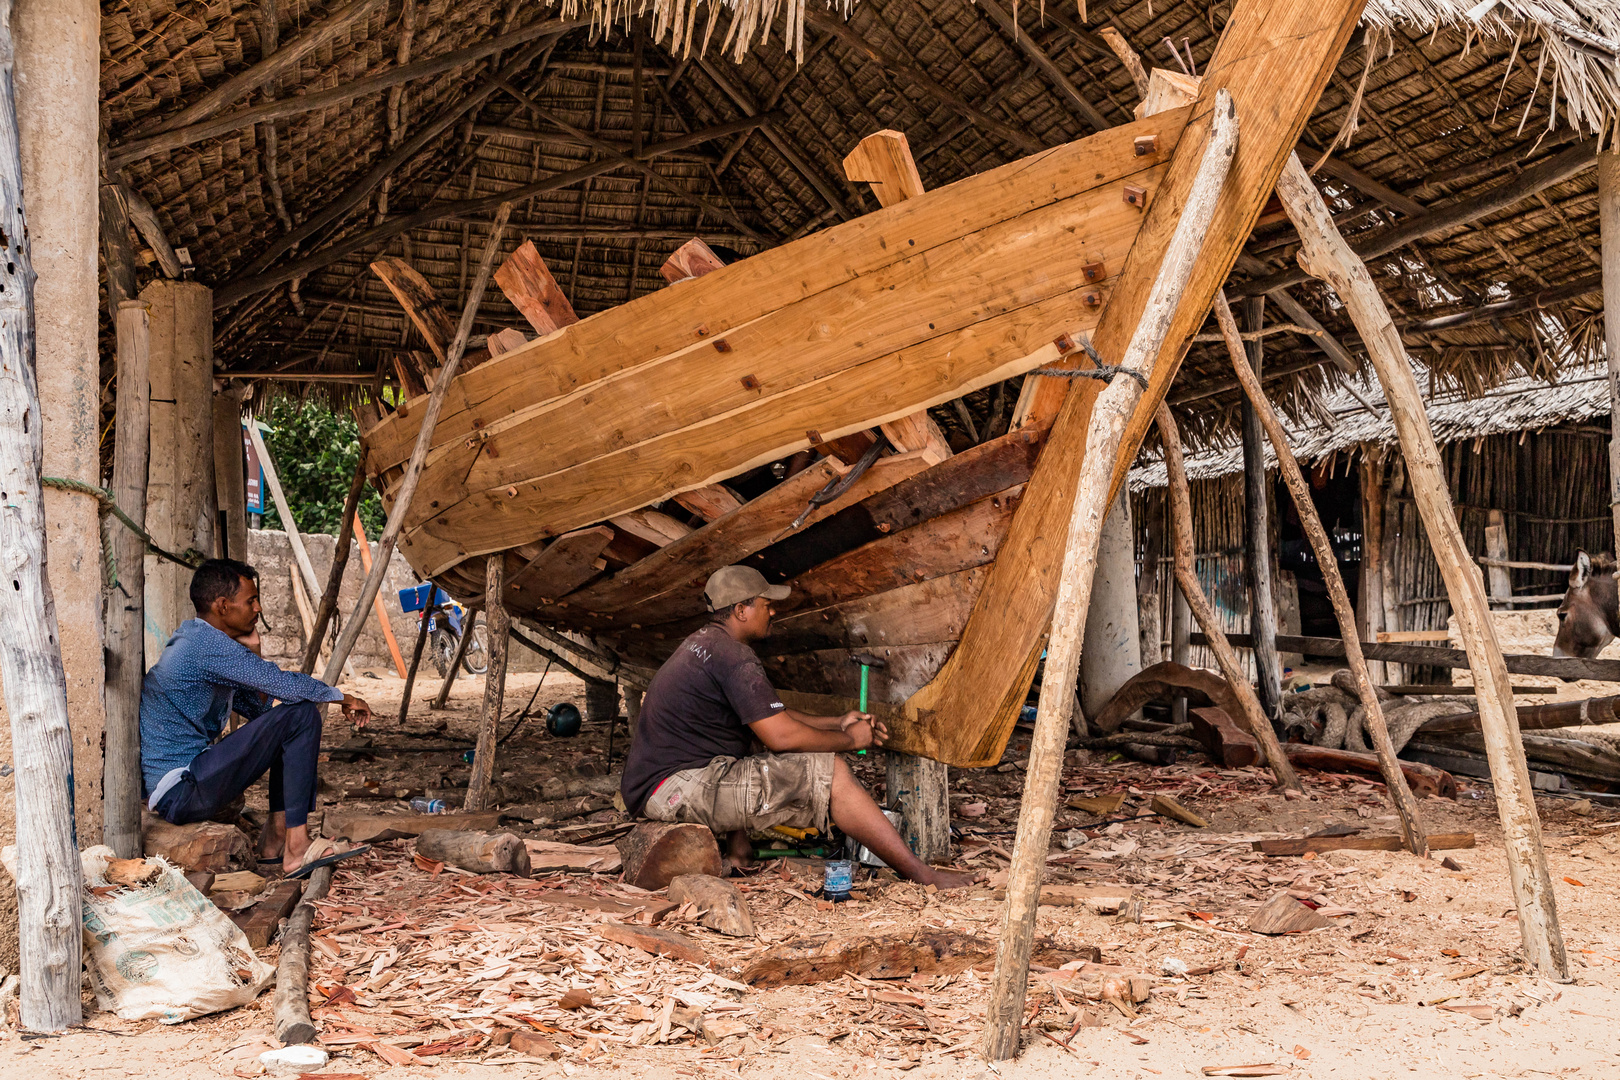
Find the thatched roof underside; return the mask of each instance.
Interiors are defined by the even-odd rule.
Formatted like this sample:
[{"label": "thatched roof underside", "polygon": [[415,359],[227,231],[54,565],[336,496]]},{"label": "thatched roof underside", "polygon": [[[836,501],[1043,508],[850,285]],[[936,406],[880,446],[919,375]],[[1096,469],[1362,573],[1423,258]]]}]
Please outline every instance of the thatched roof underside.
[{"label": "thatched roof underside", "polygon": [[[755,35],[740,62],[721,50],[732,8],[723,8],[706,58],[643,37],[638,84],[636,36],[621,26],[575,28],[509,77],[534,108],[503,88],[462,107],[518,49],[405,84],[392,106],[388,89],[276,121],[236,129],[122,164],[120,177],[152,204],[171,243],[188,249],[199,279],[223,297],[298,261],[342,251],[296,280],[257,290],[216,312],[216,362],[222,373],[271,371],[368,379],[394,350],[423,346],[367,263],[382,254],[401,255],[425,275],[453,313],[465,293],[495,210],[464,211],[451,203],[509,192],[600,160],[603,142],[625,154],[758,112],[775,112],[767,126],[646,160],[650,174],[628,165],[518,201],[505,248],[532,238],[581,315],[662,287],[659,265],[683,240],[697,234],[742,256],[878,207],[867,190],[842,179],[840,160],[864,136],[885,127],[905,132],[930,189],[1129,118],[1139,99],[1130,75],[1094,31],[1114,26],[1152,66],[1206,65],[1232,3],[1091,0],[1083,22],[1069,5],[948,0],[861,0],[848,20],[810,5],[799,67],[777,20],[768,42]],[[1479,26],[1460,18],[1474,0],[1375,0],[1311,119],[1301,150],[1308,167],[1337,141],[1332,157],[1367,182],[1316,174],[1351,241],[1495,187],[1613,122],[1618,24],[1586,0],[1542,0],[1542,22],[1525,22],[1521,0],[1501,0]],[[1591,167],[1539,194],[1371,261],[1413,356],[1438,382],[1475,393],[1516,374],[1543,378],[1600,350],[1596,173]],[[104,6],[102,87],[112,156],[265,57],[259,16],[274,17],[283,49],[346,5],[292,0],[259,3],[129,0]],[[518,1],[372,0],[366,13],[269,84],[224,105],[217,115],[339,87],[565,14]],[[1223,349],[1195,343],[1172,396],[1193,438],[1208,440],[1228,424],[1237,399]],[[1309,336],[1281,332],[1265,338],[1266,366],[1284,408],[1298,417],[1338,374]],[[1264,217],[1235,279],[1293,267],[1290,227],[1280,214]],[[1433,331],[1420,322],[1554,289],[1553,305]],[[1353,329],[1324,289],[1307,282],[1291,291],[1352,354],[1359,350]],[[350,193],[356,205],[284,253],[266,258],[280,239]],[[474,333],[526,322],[492,287]],[[437,120],[451,121],[383,178],[376,166]],[[429,220],[356,249],[355,236],[424,211]],[[982,428],[995,394],[982,390],[967,402]],[[1032,58],[1037,49],[1084,102]],[[997,9],[1018,21],[1016,37],[995,19]],[[1294,324],[1269,304],[1267,324]],[[957,412],[943,408],[941,423],[960,429]]]}]

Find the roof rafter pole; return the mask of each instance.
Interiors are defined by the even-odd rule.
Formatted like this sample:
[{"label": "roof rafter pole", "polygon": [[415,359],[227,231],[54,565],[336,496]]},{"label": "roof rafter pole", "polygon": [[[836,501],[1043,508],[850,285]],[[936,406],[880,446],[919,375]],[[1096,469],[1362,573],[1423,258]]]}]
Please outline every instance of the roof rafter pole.
[{"label": "roof rafter pole", "polygon": [[[1308,309],[1285,289],[1278,289],[1264,294],[1287,316],[1295,323],[1318,332],[1309,338],[1311,343],[1329,356],[1340,370],[1350,375],[1358,371],[1358,364],[1350,353],[1315,317]],[[1256,257],[1244,254],[1239,256],[1236,264],[1238,269],[1252,276],[1262,276],[1270,273],[1271,269]]]},{"label": "roof rafter pole", "polygon": [[382,0],[353,0],[350,4],[307,30],[292,42],[217,87],[151,129],[153,133],[166,132],[202,121],[261,87],[294,70],[307,55],[365,19]]},{"label": "roof rafter pole", "polygon": [[343,217],[363,202],[378,185],[469,112],[487,100],[506,80],[532,63],[552,41],[548,37],[530,43],[516,54],[511,62],[498,71],[485,76],[471,93],[444,108],[431,120],[370,169],[345,191],[314,213],[298,228],[278,239],[245,269],[248,274],[262,272],[283,254]]},{"label": "roof rafter pole", "polygon": [[1096,131],[1101,131],[1111,126],[1092,104],[1080,94],[1078,90],[1044,50],[1039,47],[1029,35],[1021,30],[1016,21],[996,0],[976,0],[977,6],[984,10],[1047,77],[1060,94],[1068,100],[1080,117]]},{"label": "roof rafter pole", "polygon": [[[848,220],[853,216],[848,207],[827,182],[770,123],[759,127],[768,141],[843,220]],[[699,57],[696,64],[745,115],[752,116],[761,112],[749,95],[718,70],[715,65],[704,57]]]},{"label": "roof rafter pole", "polygon": [[559,20],[536,23],[523,29],[435,58],[416,62],[323,91],[289,97],[157,134],[132,138],[111,146],[108,167],[113,170],[150,156],[261,123],[266,123],[334,106],[415,80],[439,75],[544,35],[553,37],[589,24],[586,20]]},{"label": "roof rafter pole", "polygon": [[1332,287],[1357,325],[1388,402],[1420,515],[1442,574],[1474,675],[1484,740],[1493,780],[1526,961],[1540,975],[1567,981],[1571,978],[1513,702],[1511,681],[1489,611],[1482,574],[1469,555],[1456,518],[1441,458],[1399,335],[1367,269],[1331,223],[1329,211],[1296,157],[1291,156],[1275,189],[1302,237],[1301,259],[1311,272]]},{"label": "roof rafter pole", "polygon": [[383,531],[378,540],[378,550],[351,614],[333,648],[321,677],[323,681],[335,685],[365,623],[365,613],[377,597],[418,484],[437,420],[466,349],[474,317],[488,283],[511,210],[511,202],[503,203],[489,234],[479,269],[445,360],[426,405],[415,445]]},{"label": "roof rafter pole", "polygon": [[[1350,244],[1351,251],[1362,260],[1372,259],[1393,251],[1409,243],[1448,229],[1473,222],[1517,203],[1578,174],[1596,163],[1596,142],[1587,140],[1527,170],[1516,177],[1479,194],[1433,210],[1393,228],[1380,231]],[[1311,277],[1302,270],[1288,270],[1236,286],[1232,294],[1246,296],[1275,290],[1306,281]]]},{"label": "roof rafter pole", "polygon": [[975,125],[1011,144],[1027,154],[1045,149],[1038,140],[983,112],[938,83],[915,65],[888,55],[867,42],[857,31],[838,20],[807,10],[805,16],[806,24],[834,36],[851,48],[865,55],[879,65],[904,76],[915,85],[959,113]]},{"label": "roof rafter pole", "polygon": [[1598,202],[1602,263],[1601,285],[1603,292],[1606,361],[1611,409],[1611,434],[1609,442],[1610,498],[1613,517],[1615,550],[1620,550],[1620,158],[1611,152],[1600,156],[1598,168]]},{"label": "roof rafter pole", "polygon": [[[818,36],[805,51],[802,60],[784,77],[777,84],[773,91],[762,104],[759,111],[769,111],[775,109],[785,91],[808,67],[810,63],[832,40],[832,36],[824,33]],[[752,129],[738,136],[722,155],[714,170],[717,175],[725,171],[752,134]]]},{"label": "roof rafter pole", "polygon": [[628,157],[600,140],[568,124],[553,113],[543,108],[530,96],[502,79],[500,87],[521,103],[540,121],[554,125],[574,137],[587,140],[603,152],[605,159],[619,166],[635,170],[676,197],[724,220],[752,239],[759,241],[764,239],[736,214],[688,192],[652,168],[644,160]]},{"label": "roof rafter pole", "polygon": [[[504,201],[520,201],[528,197],[564,188],[623,167],[617,159],[606,159],[506,192],[471,200],[440,203],[342,239],[328,247],[273,271],[259,274],[245,274],[214,292],[216,309],[274,287],[295,277],[301,277],[422,225],[440,220],[455,219],[483,213],[496,208]],[[649,159],[734,134],[765,122],[773,113],[703,129],[648,147],[644,155]]]},{"label": "roof rafter pole", "polygon": [[[1542,290],[1530,294],[1479,306],[1467,311],[1397,324],[1402,333],[1423,334],[1435,333],[1538,310],[1586,295],[1606,290],[1604,275],[1600,273],[1582,278],[1569,284]],[[1600,215],[1602,212],[1602,194],[1604,158],[1600,158]]]}]

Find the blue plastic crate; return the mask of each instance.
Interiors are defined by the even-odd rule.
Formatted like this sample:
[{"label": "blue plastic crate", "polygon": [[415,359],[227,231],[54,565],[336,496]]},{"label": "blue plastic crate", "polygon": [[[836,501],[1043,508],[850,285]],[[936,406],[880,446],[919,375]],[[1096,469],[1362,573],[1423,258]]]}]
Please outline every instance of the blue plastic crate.
[{"label": "blue plastic crate", "polygon": [[[407,613],[423,610],[428,607],[430,591],[436,588],[432,583],[424,583],[412,588],[399,590],[398,597],[402,611]],[[443,589],[437,589],[435,600],[441,607],[450,603],[450,597]]]}]

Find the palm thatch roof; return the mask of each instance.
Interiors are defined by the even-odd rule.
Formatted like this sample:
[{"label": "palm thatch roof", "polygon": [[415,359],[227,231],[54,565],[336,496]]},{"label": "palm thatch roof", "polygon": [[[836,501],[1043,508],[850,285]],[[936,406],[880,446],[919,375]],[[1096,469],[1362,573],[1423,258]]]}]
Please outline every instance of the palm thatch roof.
[{"label": "palm thatch roof", "polygon": [[[1074,7],[989,0],[864,0],[831,8],[798,0],[657,0],[652,5],[423,0],[290,0],[211,4],[190,0],[112,0],[102,8],[102,81],[109,176],[151,204],[161,231],[217,296],[215,359],[219,372],[329,388],[373,383],[392,353],[422,343],[368,264],[381,255],[401,255],[422,272],[452,312],[460,305],[498,202],[516,199],[506,249],[532,239],[582,315],[662,287],[661,261],[694,234],[738,258],[878,207],[868,190],[843,178],[840,160],[863,136],[887,127],[905,132],[930,189],[1128,119],[1140,98],[1131,73],[1102,34],[1113,30],[1150,65],[1201,71],[1233,1],[1090,0]],[[1300,147],[1351,242],[1389,249],[1369,260],[1417,362],[1442,386],[1476,393],[1515,375],[1543,379],[1600,351],[1595,150],[1620,113],[1620,12],[1593,0],[1374,0],[1315,110]],[[1264,315],[1267,378],[1287,410],[1300,417],[1340,378],[1322,343],[1351,366],[1359,343],[1333,297],[1313,282],[1291,283],[1287,294],[1324,328],[1311,331],[1273,295]],[[1237,392],[1219,346],[1195,343],[1171,398],[1193,439],[1215,439],[1229,423]],[[1231,284],[1236,294],[1283,280],[1294,265],[1292,232],[1281,212],[1264,217]],[[970,396],[967,417],[981,430],[1017,397],[1004,389]],[[526,323],[492,288],[474,333]],[[162,241],[152,241],[142,274],[163,273]],[[945,408],[940,422],[961,430],[961,412]]]}]

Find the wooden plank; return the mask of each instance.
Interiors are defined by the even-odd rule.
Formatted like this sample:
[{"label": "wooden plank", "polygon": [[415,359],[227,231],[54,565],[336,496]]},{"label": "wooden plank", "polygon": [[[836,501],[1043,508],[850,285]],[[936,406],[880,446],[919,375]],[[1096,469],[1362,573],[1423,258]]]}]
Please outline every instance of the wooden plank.
[{"label": "wooden plank", "polygon": [[[477,494],[549,479],[541,505],[523,508],[545,522],[562,513],[555,530],[576,527],[742,471],[736,462],[763,463],[958,396],[1058,357],[1054,337],[1090,330],[1098,315],[1075,295],[1083,266],[1094,260],[1123,259],[1141,219],[1123,200],[1119,182],[975,232],[779,309],[715,343],[700,344],[637,368],[634,372],[539,401],[550,372],[532,372],[536,404],[487,420],[476,438],[445,445],[431,453],[422,481],[440,506],[416,506],[405,522],[408,530]],[[633,456],[636,482],[560,493],[559,479],[574,469],[599,477],[607,462]],[[1153,189],[1163,168],[1136,178]]]},{"label": "wooden plank", "polygon": [[[587,318],[559,339],[542,339],[458,378],[434,433],[441,444],[462,439],[482,425],[474,419],[499,416],[705,341],[711,341],[780,308],[962,236],[965,217],[987,224],[1019,216],[1100,186],[1138,176],[1170,160],[1189,110],[1177,110],[1046,151],[1037,157],[994,169],[890,208],[873,213],[764,252],[671,290],[649,294]],[[393,419],[368,436],[367,453],[372,476],[405,461],[415,438],[415,419]],[[1133,153],[1135,136],[1158,134],[1158,153],[1137,159]],[[533,386],[537,378],[549,380],[550,389]]]},{"label": "wooden plank", "polygon": [[[848,646],[877,648],[957,640],[987,573],[982,565],[828,606],[797,610],[773,622],[767,647],[774,653],[783,654]],[[783,603],[792,604],[794,597]]]},{"label": "wooden plank", "polygon": [[[774,683],[792,687],[802,692],[848,698],[859,698],[860,668],[853,659],[867,651],[846,648],[782,655],[763,655],[764,668]],[[886,662],[885,668],[874,668],[869,675],[869,702],[882,701],[893,704],[901,702],[935,675],[954,646],[953,640],[928,644],[897,646],[869,651]]]},{"label": "wooden plank", "polygon": [[[654,625],[682,615],[703,612],[702,583],[716,568],[740,562],[780,538],[798,515],[806,510],[809,499],[842,473],[838,465],[824,458],[778,486],[608,579],[567,598],[569,606],[589,612],[619,612],[624,619]],[[809,526],[919,473],[927,464],[917,455],[897,455],[879,459],[842,495],[810,513],[803,525]]]},{"label": "wooden plank", "polygon": [[229,915],[232,922],[242,930],[252,948],[256,950],[266,948],[274,938],[281,920],[287,917],[302,895],[303,880],[284,881],[273,886],[265,897],[251,907]]},{"label": "wooden plank", "polygon": [[819,566],[789,582],[803,602],[818,609],[992,563],[995,559],[1023,493],[1021,486],[876,540]]},{"label": "wooden plank", "polygon": [[440,365],[445,362],[448,348],[456,332],[456,327],[428,281],[404,260],[393,256],[385,256],[371,263],[370,268],[395,297],[411,321],[415,325]]},{"label": "wooden plank", "polygon": [[[1251,841],[1252,850],[1271,856],[1296,856],[1308,853],[1322,853],[1341,850],[1402,851],[1403,841],[1399,835],[1351,836],[1291,838]],[[1428,847],[1432,850],[1443,850],[1473,848],[1476,841],[1475,834],[1471,833],[1437,833],[1428,835]]]},{"label": "wooden plank", "polygon": [[542,598],[553,599],[566,595],[581,586],[598,572],[599,557],[614,536],[614,529],[604,525],[597,525],[565,534],[557,538],[506,581],[507,606],[515,610],[528,610]]},{"label": "wooden plank", "polygon": [[691,527],[659,511],[646,509],[641,509],[614,516],[610,520],[615,527],[661,547],[681,538],[693,531]]},{"label": "wooden plank", "polygon": [[527,336],[517,329],[511,328],[506,328],[487,336],[486,344],[492,358],[513,350],[520,347],[528,341]]},{"label": "wooden plank", "polygon": [[681,245],[661,266],[661,274],[670,284],[687,279],[701,277],[708,273],[722,268],[725,264],[701,238],[694,237]]},{"label": "wooden plank", "polygon": [[527,240],[504,260],[494,275],[497,284],[505,295],[542,336],[551,334],[558,329],[579,322],[578,317],[532,241]]},{"label": "wooden plank", "polygon": [[1376,636],[1377,641],[1384,643],[1418,642],[1429,641],[1449,641],[1450,636],[1448,631],[1440,630],[1430,631],[1379,631]]},{"label": "wooden plank", "polygon": [[[1514,674],[1549,676],[1570,680],[1590,680],[1620,682],[1620,660],[1587,660],[1576,658],[1558,658],[1534,654],[1504,654],[1508,672]],[[1361,642],[1362,650],[1369,659],[1462,670],[1470,666],[1465,650],[1445,649],[1431,646]],[[1344,643],[1338,638],[1279,635],[1278,642],[1282,651],[1333,657],[1344,657]],[[1252,647],[1249,635],[1228,634],[1231,644],[1244,648]],[[1192,644],[1204,645],[1203,635],[1193,635]]]},{"label": "wooden plank", "polygon": [[724,516],[741,506],[743,501],[735,491],[723,484],[713,484],[674,495],[674,500],[687,510],[709,522]]},{"label": "wooden plank", "polygon": [[[1207,142],[1216,91],[1229,90],[1242,128],[1237,152],[1198,263],[1151,376],[1151,386],[1125,431],[1110,491],[1120,488],[1152,419],[1178,369],[1184,344],[1206,317],[1213,294],[1230,271],[1356,23],[1362,0],[1256,0],[1235,6],[1210,63],[1168,176],[1148,203],[1143,226],[1113,288],[1091,343],[1104,358],[1120,358],[1138,321]],[[998,560],[957,650],[938,678],[908,703],[908,714],[940,740],[952,765],[986,765],[998,760],[1026,697],[1054,601],[1061,546],[1079,475],[1092,404],[1101,385],[1087,380],[1068,393],[1005,544],[1012,557]],[[1150,123],[1181,114],[1179,110],[1137,122]],[[1128,125],[1092,138],[1105,138],[1132,129]]]}]

